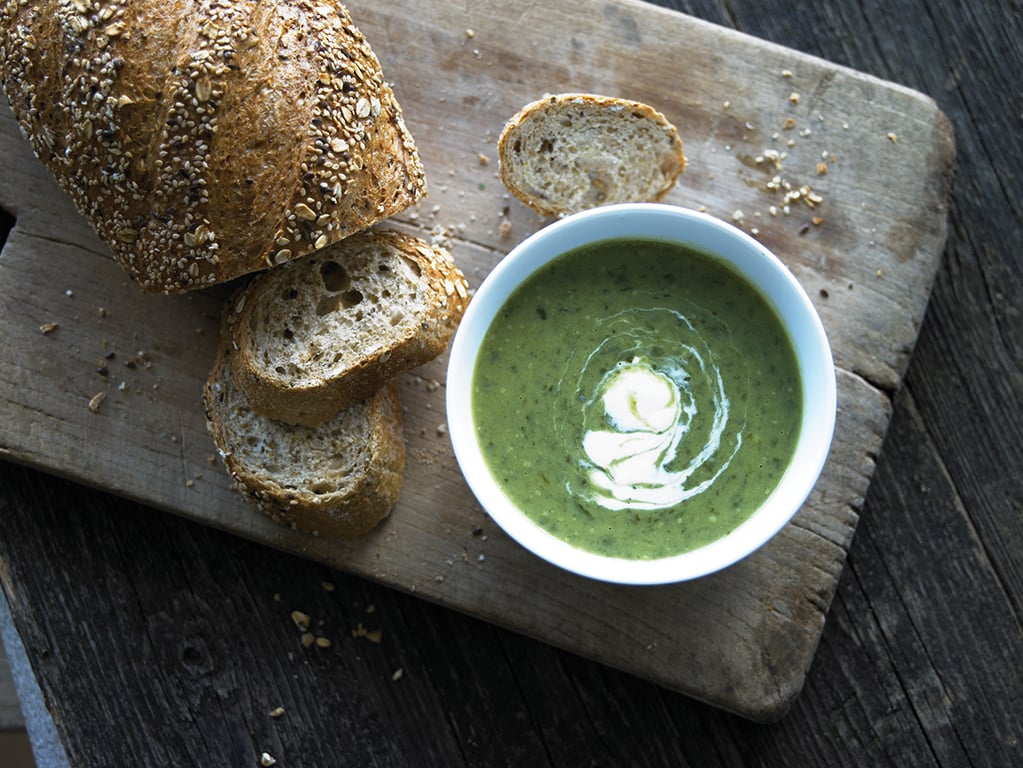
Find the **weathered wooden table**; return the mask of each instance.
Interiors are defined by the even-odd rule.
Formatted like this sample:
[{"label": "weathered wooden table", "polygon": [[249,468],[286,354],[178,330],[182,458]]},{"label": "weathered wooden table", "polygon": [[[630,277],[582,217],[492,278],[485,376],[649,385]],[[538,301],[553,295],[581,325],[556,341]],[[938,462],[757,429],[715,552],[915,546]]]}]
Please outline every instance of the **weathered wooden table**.
[{"label": "weathered wooden table", "polygon": [[[184,403],[210,339],[219,298],[214,294],[172,300],[150,312],[108,268],[87,230],[46,194],[45,177],[28,172],[17,179],[23,202],[7,246],[27,234],[46,244],[47,258],[17,266],[25,292],[0,286],[6,317],[35,312],[30,325],[7,324],[4,369],[9,419],[0,430],[12,459],[73,477],[76,483],[11,464],[0,465],[0,580],[64,746],[75,764],[257,764],[262,751],[292,765],[697,764],[723,765],[1010,764],[1020,761],[1020,536],[1021,266],[1012,249],[1021,238],[1020,9],[908,3],[895,8],[767,3],[693,3],[674,6],[722,26],[712,28],[637,3],[589,5],[585,14],[508,3],[489,9],[435,8],[445,25],[380,4],[353,10],[385,60],[419,62],[390,68],[432,173],[433,194],[407,226],[443,227],[472,280],[479,280],[504,247],[500,223],[511,223],[510,242],[540,224],[503,194],[479,155],[490,152],[504,112],[543,89],[612,91],[657,103],[679,122],[692,163],[673,201],[738,220],[786,256],[817,302],[835,346],[845,404],[830,475],[786,535],[748,564],[705,583],[651,593],[597,588],[546,571],[501,540],[448,470],[435,379],[443,381],[442,361],[405,382],[412,459],[408,495],[370,548],[342,548],[275,534],[227,493]],[[772,217],[764,182],[775,173],[821,193],[821,206]],[[132,362],[96,415],[84,406],[102,380],[83,367],[109,348]],[[950,200],[948,244],[941,259],[951,155],[942,115],[955,127],[958,179]],[[326,647],[303,648],[291,611],[305,611]],[[774,146],[787,152],[773,172],[757,159]],[[768,720],[791,708],[779,723],[760,727],[718,708]],[[790,48],[769,46],[722,29],[728,26]],[[183,314],[190,320],[187,337],[170,332]],[[60,320],[61,329],[44,337],[39,322]]]}]

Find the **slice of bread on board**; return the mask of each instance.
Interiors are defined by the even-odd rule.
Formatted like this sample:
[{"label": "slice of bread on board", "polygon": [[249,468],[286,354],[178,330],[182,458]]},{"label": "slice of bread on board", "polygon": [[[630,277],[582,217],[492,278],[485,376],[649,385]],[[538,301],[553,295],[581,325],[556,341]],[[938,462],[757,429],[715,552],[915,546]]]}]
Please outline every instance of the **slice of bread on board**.
[{"label": "slice of bread on board", "polygon": [[223,344],[204,391],[207,424],[235,488],[278,523],[324,537],[353,538],[365,535],[387,516],[399,497],[405,464],[405,445],[402,429],[402,410],[396,383],[388,382],[367,399],[344,410],[317,428],[290,425],[264,418],[252,410],[245,395],[233,379],[230,348]]},{"label": "slice of bread on board", "polygon": [[659,201],[670,191],[685,166],[682,142],[675,127],[658,111],[643,103],[599,95],[571,93],[547,96],[525,106],[506,123],[498,142],[500,173],[503,183],[518,199],[544,216],[563,216],[583,210],[613,203]]},{"label": "slice of bread on board", "polygon": [[397,100],[368,41],[339,0],[194,0],[137,0],[120,4],[57,0],[24,0],[0,3],[0,77],[14,113],[35,152],[133,278],[147,291],[174,293],[200,288],[295,258],[343,238],[414,204],[426,191],[425,173]]},{"label": "slice of bread on board", "polygon": [[226,306],[222,333],[231,343],[233,374],[255,411],[269,418],[294,424],[317,425],[333,417],[335,413],[370,396],[386,381],[443,353],[469,301],[466,281],[447,251],[414,236],[392,230],[370,230],[257,276]]}]

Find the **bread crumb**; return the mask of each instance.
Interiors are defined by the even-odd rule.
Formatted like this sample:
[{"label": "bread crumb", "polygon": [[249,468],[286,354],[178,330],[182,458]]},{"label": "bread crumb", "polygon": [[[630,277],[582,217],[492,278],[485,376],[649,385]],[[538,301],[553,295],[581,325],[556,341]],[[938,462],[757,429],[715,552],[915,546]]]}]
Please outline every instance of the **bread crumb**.
[{"label": "bread crumb", "polygon": [[275,719],[279,718],[284,715],[285,711],[284,707],[278,706],[273,709],[268,713],[270,717]]},{"label": "bread crumb", "polygon": [[266,768],[275,765],[277,761],[272,755],[267,752],[263,752],[260,757],[260,765]]},{"label": "bread crumb", "polygon": [[504,217],[501,221],[498,227],[498,233],[501,238],[505,238],[510,234],[512,227],[511,221]]},{"label": "bread crumb", "polygon": [[327,648],[331,647],[332,643],[330,639],[326,637],[322,636],[317,636],[315,639],[315,645],[320,648]]},{"label": "bread crumb", "polygon": [[788,98],[789,102],[795,105],[800,103],[800,95],[795,92],[791,92]]},{"label": "bread crumb", "polygon": [[392,673],[391,678],[392,681],[397,681],[402,678],[404,673],[402,668],[399,667]]},{"label": "bread crumb", "polygon": [[828,171],[828,166],[826,162],[819,162],[816,167],[817,175],[826,175]]},{"label": "bread crumb", "polygon": [[472,28],[468,28],[465,30],[465,34],[468,39],[473,39],[475,36],[475,32]]},{"label": "bread crumb", "polygon": [[782,77],[789,79],[793,77],[793,75],[792,71],[787,69],[783,69],[781,72]]},{"label": "bread crumb", "polygon": [[886,136],[892,143],[896,143],[898,142],[898,138],[897,134],[893,132],[890,132],[886,134]]},{"label": "bread crumb", "polygon": [[39,326],[39,330],[43,335],[47,335],[55,331],[59,328],[59,323],[55,322],[46,322]]},{"label": "bread crumb", "polygon": [[295,609],[291,614],[292,621],[293,621],[297,628],[305,630],[309,628],[311,620],[309,614]]},{"label": "bread crumb", "polygon": [[489,165],[490,161],[489,157],[483,153],[478,153],[478,160],[480,165],[485,166]]},{"label": "bread crumb", "polygon": [[782,126],[784,130],[791,130],[795,128],[796,122],[794,118],[790,117],[784,121],[783,126]]},{"label": "bread crumb", "polygon": [[315,639],[314,635],[310,632],[304,632],[301,636],[301,642],[303,647],[307,648],[311,647],[314,643]]},{"label": "bread crumb", "polygon": [[321,586],[325,591],[330,592],[335,591],[335,585],[331,582],[325,580],[321,582]]}]

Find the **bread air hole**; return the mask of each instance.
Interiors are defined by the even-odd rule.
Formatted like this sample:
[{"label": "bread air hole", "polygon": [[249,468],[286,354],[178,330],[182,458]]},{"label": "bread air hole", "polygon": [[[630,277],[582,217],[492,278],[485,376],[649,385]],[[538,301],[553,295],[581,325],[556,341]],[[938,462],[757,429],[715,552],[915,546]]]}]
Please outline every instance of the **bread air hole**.
[{"label": "bread air hole", "polygon": [[400,258],[416,278],[421,277],[421,267],[415,260],[402,256]]},{"label": "bread air hole", "polygon": [[324,286],[329,291],[335,293],[348,290],[351,285],[351,280],[345,269],[338,263],[332,260],[323,262],[320,268],[320,273]]},{"label": "bread air hole", "polygon": [[316,308],[316,314],[321,317],[325,316],[341,309],[348,309],[358,305],[363,301],[363,294],[354,288],[341,293],[322,297],[318,302]]}]

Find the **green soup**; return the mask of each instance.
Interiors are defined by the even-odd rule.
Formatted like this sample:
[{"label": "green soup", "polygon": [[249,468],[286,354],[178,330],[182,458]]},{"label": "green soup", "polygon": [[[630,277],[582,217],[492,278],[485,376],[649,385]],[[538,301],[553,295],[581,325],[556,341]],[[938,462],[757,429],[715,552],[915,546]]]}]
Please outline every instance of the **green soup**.
[{"label": "green soup", "polygon": [[748,518],[776,487],[792,455],[800,427],[802,402],[799,372],[792,345],[773,308],[741,275],[717,259],[677,244],[651,240],[608,240],[560,255],[519,287],[501,308],[485,335],[473,378],[472,410],[485,461],[505,493],[541,527],[581,549],[629,559],[653,559],[686,552],[722,537]]}]

